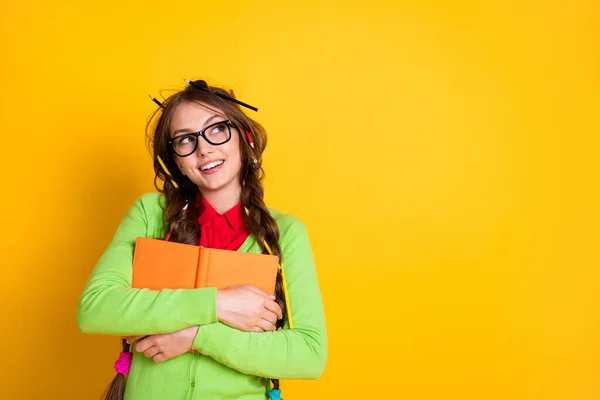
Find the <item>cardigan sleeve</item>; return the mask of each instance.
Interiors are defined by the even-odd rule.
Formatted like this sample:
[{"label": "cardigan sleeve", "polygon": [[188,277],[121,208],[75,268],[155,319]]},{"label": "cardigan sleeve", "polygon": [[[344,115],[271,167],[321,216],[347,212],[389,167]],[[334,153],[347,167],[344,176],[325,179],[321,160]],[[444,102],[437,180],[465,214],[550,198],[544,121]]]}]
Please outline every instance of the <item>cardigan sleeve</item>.
[{"label": "cardigan sleeve", "polygon": [[277,379],[317,379],[325,369],[328,349],[325,318],[315,264],[307,232],[303,224],[296,217],[286,216],[289,222],[286,232],[282,231],[282,252],[294,329],[283,329],[276,331],[258,333],[241,331],[218,322],[200,326],[192,347],[204,355],[208,356],[225,365],[246,374]]},{"label": "cardigan sleeve", "polygon": [[180,290],[167,289],[163,290],[153,290],[132,288],[132,266],[135,242],[138,237],[148,237],[149,223],[158,212],[162,217],[162,210],[157,200],[158,194],[154,193],[144,195],[137,199],[117,228],[115,235],[93,270],[80,298],[77,314],[78,327],[85,333],[126,336],[131,335],[141,335],[172,332],[192,326],[217,322],[215,304],[216,289],[211,288]]}]

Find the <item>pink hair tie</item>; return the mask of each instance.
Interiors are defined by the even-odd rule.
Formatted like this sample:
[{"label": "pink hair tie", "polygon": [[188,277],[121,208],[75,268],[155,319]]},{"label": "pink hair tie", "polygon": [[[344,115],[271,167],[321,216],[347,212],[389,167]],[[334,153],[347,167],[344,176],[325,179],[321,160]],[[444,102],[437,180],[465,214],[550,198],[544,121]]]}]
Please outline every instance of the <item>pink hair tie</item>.
[{"label": "pink hair tie", "polygon": [[126,375],[130,372],[129,371],[133,354],[130,352],[121,352],[119,357],[117,361],[115,362],[114,367],[117,373],[117,374]]}]

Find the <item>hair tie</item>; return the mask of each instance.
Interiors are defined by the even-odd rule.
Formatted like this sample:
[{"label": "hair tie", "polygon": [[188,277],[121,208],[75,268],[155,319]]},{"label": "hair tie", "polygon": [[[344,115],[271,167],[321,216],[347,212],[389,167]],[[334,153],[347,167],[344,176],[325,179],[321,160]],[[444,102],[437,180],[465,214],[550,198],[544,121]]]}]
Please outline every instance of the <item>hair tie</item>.
[{"label": "hair tie", "polygon": [[128,374],[130,369],[132,357],[133,357],[133,353],[129,352],[121,352],[119,357],[116,361],[114,365],[115,371],[116,369],[117,374],[126,375]]}]

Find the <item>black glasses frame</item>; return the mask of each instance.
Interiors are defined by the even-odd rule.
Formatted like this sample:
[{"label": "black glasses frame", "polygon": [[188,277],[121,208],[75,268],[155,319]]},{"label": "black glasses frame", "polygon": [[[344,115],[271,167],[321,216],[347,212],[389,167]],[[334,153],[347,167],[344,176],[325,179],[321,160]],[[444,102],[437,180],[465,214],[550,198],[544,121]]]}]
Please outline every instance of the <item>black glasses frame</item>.
[{"label": "black glasses frame", "polygon": [[[199,137],[201,137],[207,142],[212,145],[221,145],[226,143],[230,140],[232,136],[231,129],[233,125],[231,120],[225,120],[223,121],[219,121],[207,126],[200,131],[187,133],[178,136],[168,141],[169,149],[173,152],[180,157],[186,157],[192,154],[196,151],[198,147]],[[225,123],[227,127],[229,135],[227,140],[217,143],[210,141],[205,134],[205,132],[214,126]],[[184,136],[190,136],[190,135],[195,137],[195,142],[194,149],[190,152],[184,155],[180,154],[176,151],[174,141],[178,138]]]}]

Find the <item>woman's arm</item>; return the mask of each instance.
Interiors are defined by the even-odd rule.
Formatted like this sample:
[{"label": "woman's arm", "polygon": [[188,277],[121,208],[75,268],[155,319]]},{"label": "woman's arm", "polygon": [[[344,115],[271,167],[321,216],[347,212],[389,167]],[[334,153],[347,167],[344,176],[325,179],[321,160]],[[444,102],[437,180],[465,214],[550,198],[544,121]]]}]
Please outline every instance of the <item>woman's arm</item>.
[{"label": "woman's arm", "polygon": [[163,217],[157,193],[142,195],[130,209],[120,224],[111,242],[93,270],[81,297],[77,314],[79,328],[86,333],[114,335],[123,336],[173,332],[194,325],[210,324],[217,321],[215,309],[215,299],[216,289],[164,290],[131,289],[132,275],[132,264],[136,238],[148,236],[149,224],[153,223],[152,216],[160,214],[159,220]]},{"label": "woman's arm", "polygon": [[216,323],[200,326],[192,347],[195,350],[243,373],[270,378],[290,379],[295,378],[315,379],[321,375],[325,367],[328,350],[325,320],[320,290],[313,256],[307,232],[303,224],[296,218],[287,216],[288,222],[287,226],[281,228],[287,239],[282,245],[283,258],[288,287],[288,292],[294,325],[294,330],[287,329],[271,332],[256,333],[240,331],[220,323]]}]

